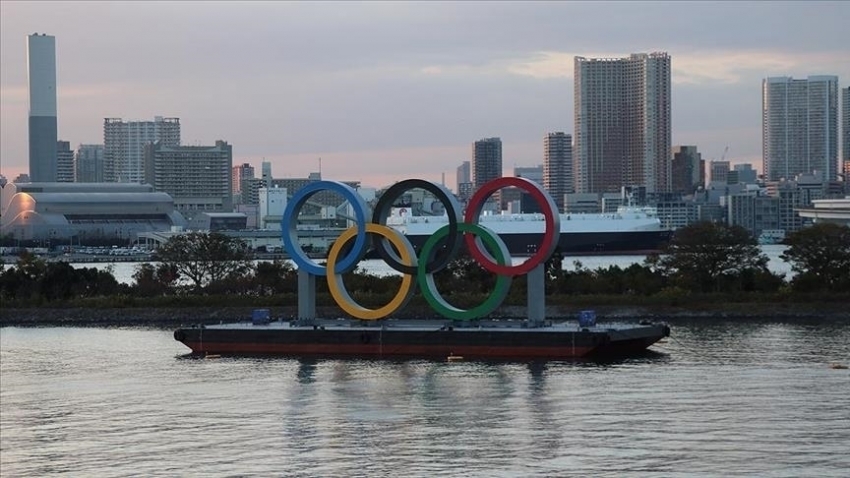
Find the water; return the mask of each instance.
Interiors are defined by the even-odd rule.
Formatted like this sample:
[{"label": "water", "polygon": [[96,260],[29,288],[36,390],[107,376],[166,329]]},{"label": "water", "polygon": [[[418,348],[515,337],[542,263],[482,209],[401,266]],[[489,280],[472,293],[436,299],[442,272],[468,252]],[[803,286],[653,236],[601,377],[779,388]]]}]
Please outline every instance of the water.
[{"label": "water", "polygon": [[[568,256],[564,258],[563,265],[564,270],[572,271],[576,269],[575,263],[579,262],[583,267],[593,270],[600,268],[605,268],[616,265],[625,268],[633,264],[643,264],[646,255],[589,255],[585,256]],[[139,263],[127,262],[117,262],[115,263],[75,263],[70,265],[77,267],[93,267],[100,270],[111,268],[113,274],[119,282],[130,284],[135,282],[132,277]],[[792,277],[791,266],[780,258],[781,253],[788,247],[783,245],[766,245],[761,247],[763,252],[768,258],[768,268],[775,273],[785,274],[786,278]],[[380,260],[365,260],[360,263],[360,267],[365,271],[379,276],[394,275],[399,274]],[[514,263],[524,262],[525,258],[515,258]]]},{"label": "water", "polygon": [[671,340],[653,347],[657,354],[609,364],[559,362],[493,364],[469,362],[223,358],[202,360],[181,357],[188,349],[172,339],[170,330],[70,328],[0,328],[0,468],[4,477],[83,476],[339,476],[471,476],[475,477],[540,476],[685,476],[846,477],[850,464],[850,371],[830,369],[830,362],[850,362],[850,324],[695,322],[675,324]]}]

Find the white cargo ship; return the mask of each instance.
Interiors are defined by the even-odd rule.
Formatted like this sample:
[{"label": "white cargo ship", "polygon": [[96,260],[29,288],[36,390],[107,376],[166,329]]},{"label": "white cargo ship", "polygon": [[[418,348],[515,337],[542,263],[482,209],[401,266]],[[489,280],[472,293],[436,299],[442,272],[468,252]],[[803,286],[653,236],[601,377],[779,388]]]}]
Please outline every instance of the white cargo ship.
[{"label": "white cargo ship", "polygon": [[[616,213],[603,213],[599,214],[581,213],[560,215],[561,231],[558,249],[562,254],[637,254],[657,251],[672,236],[672,231],[663,227],[655,209],[650,207],[620,206]],[[503,214],[485,214],[480,217],[480,223],[498,234],[506,244],[513,256],[525,256],[535,254],[545,228],[544,215],[535,213]],[[448,223],[448,216],[411,216],[407,208],[394,208],[386,223],[406,236],[417,251],[437,229]]]}]

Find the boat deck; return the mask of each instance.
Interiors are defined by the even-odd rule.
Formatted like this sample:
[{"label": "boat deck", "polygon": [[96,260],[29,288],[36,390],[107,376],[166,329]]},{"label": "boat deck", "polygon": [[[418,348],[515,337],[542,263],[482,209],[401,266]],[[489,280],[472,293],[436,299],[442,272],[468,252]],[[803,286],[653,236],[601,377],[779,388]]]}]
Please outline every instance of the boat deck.
[{"label": "boat deck", "polygon": [[304,322],[276,320],[265,324],[254,324],[250,322],[227,323],[204,326],[208,329],[229,330],[283,330],[342,329],[356,331],[398,330],[402,331],[428,331],[452,329],[457,330],[484,330],[495,332],[503,331],[515,333],[522,332],[528,333],[577,332],[581,331],[601,333],[624,331],[651,325],[645,324],[614,322],[599,323],[591,327],[582,327],[575,321],[554,322],[546,320],[541,326],[522,319],[482,320],[471,322],[450,321],[434,319],[392,319],[372,322],[347,319],[316,319]]}]

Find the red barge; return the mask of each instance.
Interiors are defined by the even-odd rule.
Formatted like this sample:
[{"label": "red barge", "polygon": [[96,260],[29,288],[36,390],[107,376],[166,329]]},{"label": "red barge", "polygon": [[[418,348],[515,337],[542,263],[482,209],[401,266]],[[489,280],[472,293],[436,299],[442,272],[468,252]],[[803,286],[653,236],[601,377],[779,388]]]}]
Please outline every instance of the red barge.
[{"label": "red barge", "polygon": [[385,358],[396,357],[423,357],[436,358],[461,357],[475,359],[562,359],[618,357],[639,353],[671,333],[668,325],[643,322],[639,324],[604,324],[583,326],[573,321],[555,323],[548,321],[538,325],[522,320],[483,320],[465,324],[435,320],[401,320],[387,319],[376,323],[345,319],[316,319],[306,323],[293,322],[242,323],[187,327],[176,330],[173,336],[197,354],[237,355],[346,356]]}]

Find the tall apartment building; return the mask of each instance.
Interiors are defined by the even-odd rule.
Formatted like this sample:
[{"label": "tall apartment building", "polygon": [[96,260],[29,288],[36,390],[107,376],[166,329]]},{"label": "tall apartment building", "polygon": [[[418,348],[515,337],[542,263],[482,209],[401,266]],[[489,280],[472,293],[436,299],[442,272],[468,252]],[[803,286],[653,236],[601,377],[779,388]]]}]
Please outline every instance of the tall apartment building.
[{"label": "tall apartment building", "polygon": [[146,144],[158,142],[164,147],[178,147],[181,141],[180,136],[180,118],[165,118],[158,116],[152,121],[130,121],[126,122],[119,118],[104,118],[104,156],[105,160],[104,177],[105,182],[122,182],[139,183],[144,180],[144,149]]},{"label": "tall apartment building", "polygon": [[825,181],[835,181],[837,173],[838,153],[838,76],[810,76],[806,79],[796,79],[789,77],[771,77],[764,79],[762,84],[763,102],[763,171],[766,181],[775,181],[785,178],[790,179],[799,174],[811,174],[818,170]]},{"label": "tall apartment building", "polygon": [[104,146],[97,144],[80,144],[77,149],[74,160],[75,178],[75,182],[99,183],[104,181]]},{"label": "tall apartment building", "polygon": [[242,195],[243,183],[246,179],[251,179],[255,177],[255,171],[253,166],[248,163],[243,163],[243,164],[232,167],[232,176],[231,180],[232,184],[232,189],[231,191],[234,196]]},{"label": "tall apartment building", "polygon": [[475,191],[488,181],[498,178],[502,176],[502,141],[497,137],[482,139],[473,143],[472,148],[472,156],[470,164],[471,180],[472,184]]},{"label": "tall apartment building", "polygon": [[681,194],[691,194],[699,188],[705,186],[705,163],[698,151],[696,146],[690,146],[678,145],[673,147],[672,152],[671,179],[672,191]]},{"label": "tall apartment building", "polygon": [[842,111],[841,118],[841,137],[845,139],[842,142],[842,156],[843,160],[844,180],[845,183],[850,183],[850,86],[841,90],[841,107]]},{"label": "tall apartment building", "polygon": [[231,178],[232,168],[232,145],[220,140],[213,146],[169,146],[159,142],[146,144],[144,148],[144,181],[152,185],[156,191],[168,193],[174,200],[175,208],[190,221],[200,212],[232,212]]},{"label": "tall apartment building", "polygon": [[575,161],[576,188],[579,193],[618,192],[624,186],[645,187],[648,193],[670,192],[671,186],[671,57],[665,52],[633,54],[626,58],[596,58],[574,57],[575,143]]},{"label": "tall apartment building", "polygon": [[57,182],[57,94],[55,36],[36,33],[27,37],[28,82],[29,90],[29,118],[28,122],[29,140],[29,176],[33,182]]},{"label": "tall apartment building", "polygon": [[564,200],[566,194],[571,194],[575,192],[574,182],[572,136],[563,132],[547,133],[544,142],[543,186],[553,199],[560,211],[564,211]]},{"label": "tall apartment building", "polygon": [[75,182],[74,159],[74,152],[70,146],[70,142],[61,140],[56,142],[56,182]]}]

